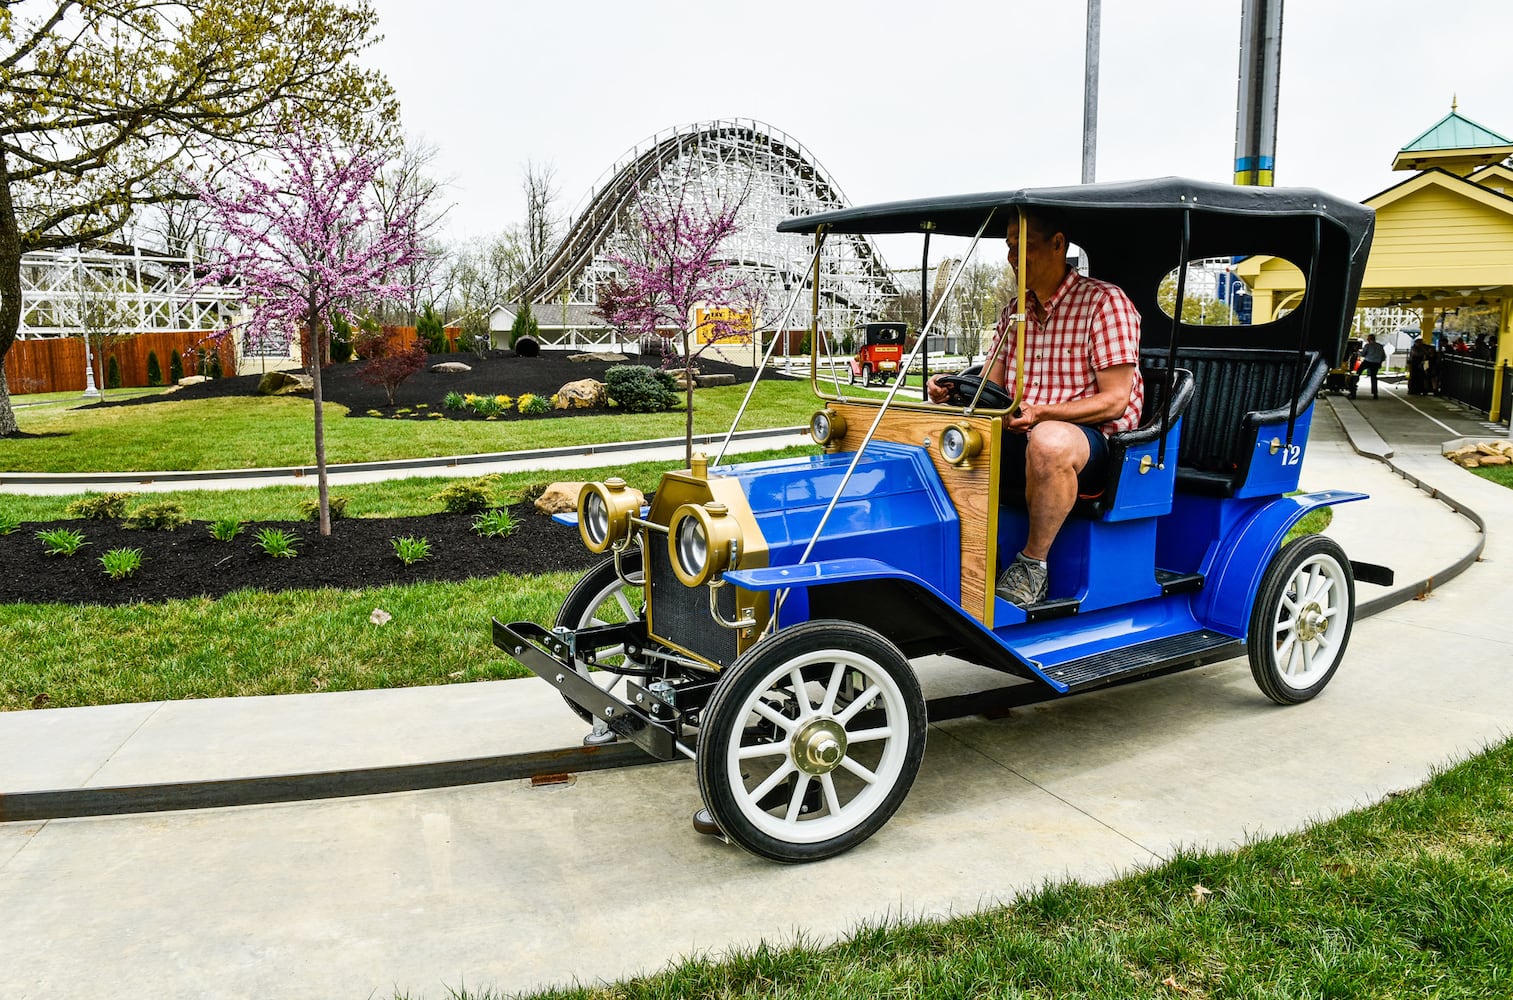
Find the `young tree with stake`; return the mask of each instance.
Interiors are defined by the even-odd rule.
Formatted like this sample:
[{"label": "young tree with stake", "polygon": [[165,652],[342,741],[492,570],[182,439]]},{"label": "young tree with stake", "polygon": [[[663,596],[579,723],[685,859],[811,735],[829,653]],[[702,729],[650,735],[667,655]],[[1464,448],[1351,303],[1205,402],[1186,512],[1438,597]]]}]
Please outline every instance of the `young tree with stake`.
[{"label": "young tree with stake", "polygon": [[400,275],[424,253],[425,224],[418,221],[426,199],[418,193],[381,214],[372,201],[371,180],[384,163],[382,153],[361,141],[346,148],[331,136],[297,124],[284,131],[280,143],[263,157],[278,175],[272,181],[263,178],[248,157],[228,164],[221,186],[199,185],[199,194],[229,236],[204,282],[240,282],[254,311],[244,330],[247,340],[254,343],[288,342],[298,328],[308,329],[312,352],[305,360],[313,381],[315,446],[321,535],[330,535],[321,369],[331,332],[324,319],[334,311],[353,319],[349,310],[356,302],[401,301],[412,290]]}]

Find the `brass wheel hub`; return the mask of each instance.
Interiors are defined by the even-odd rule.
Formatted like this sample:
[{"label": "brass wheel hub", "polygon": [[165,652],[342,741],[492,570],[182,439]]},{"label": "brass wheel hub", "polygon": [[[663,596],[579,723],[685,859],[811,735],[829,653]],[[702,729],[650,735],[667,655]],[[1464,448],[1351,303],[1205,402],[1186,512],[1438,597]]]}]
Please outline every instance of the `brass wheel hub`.
[{"label": "brass wheel hub", "polygon": [[803,772],[812,776],[824,775],[834,770],[847,754],[847,739],[844,727],[832,719],[816,719],[801,727],[792,739],[791,748],[794,763]]},{"label": "brass wheel hub", "polygon": [[1297,631],[1299,639],[1306,641],[1311,641],[1322,636],[1327,627],[1327,619],[1323,613],[1323,609],[1316,601],[1301,609],[1297,617]]}]

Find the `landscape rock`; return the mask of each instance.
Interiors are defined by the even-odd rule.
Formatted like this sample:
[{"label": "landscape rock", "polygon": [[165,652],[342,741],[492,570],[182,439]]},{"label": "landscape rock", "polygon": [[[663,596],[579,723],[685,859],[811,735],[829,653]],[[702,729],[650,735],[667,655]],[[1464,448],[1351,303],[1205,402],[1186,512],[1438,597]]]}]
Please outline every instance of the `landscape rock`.
[{"label": "landscape rock", "polygon": [[461,362],[456,361],[439,363],[432,366],[431,371],[439,373],[450,374],[462,374],[472,371],[471,366]]},{"label": "landscape rock", "polygon": [[569,362],[588,362],[592,361],[603,362],[626,362],[632,360],[625,355],[612,352],[598,352],[569,355]]},{"label": "landscape rock", "polygon": [[178,380],[177,385],[181,387],[199,384],[208,381],[207,376],[197,375],[184,377]]},{"label": "landscape rock", "polygon": [[732,385],[736,384],[736,377],[732,374],[705,374],[697,376],[696,381],[696,387],[701,387]]},{"label": "landscape rock", "polygon": [[264,395],[283,395],[313,392],[313,379],[309,376],[298,372],[278,370],[269,372],[262,376],[258,385],[258,393]]},{"label": "landscape rock", "polygon": [[[558,482],[550,485],[535,502],[536,510],[546,514],[576,512],[578,499],[584,482]],[[644,496],[639,490],[627,487],[628,492],[636,498],[638,504],[644,504]]]},{"label": "landscape rock", "polygon": [[583,379],[564,384],[556,393],[555,409],[602,407],[607,404],[607,394],[605,384],[594,379]]}]

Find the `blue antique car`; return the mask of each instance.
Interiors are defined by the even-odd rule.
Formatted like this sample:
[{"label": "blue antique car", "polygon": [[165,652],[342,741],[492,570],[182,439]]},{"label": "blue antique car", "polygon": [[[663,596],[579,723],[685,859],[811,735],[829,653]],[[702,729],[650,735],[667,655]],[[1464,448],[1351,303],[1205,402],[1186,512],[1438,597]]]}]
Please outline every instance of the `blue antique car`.
[{"label": "blue antique car", "polygon": [[[945,653],[1025,679],[1055,697],[1246,654],[1261,693],[1279,704],[1306,702],[1328,685],[1350,640],[1356,575],[1382,577],[1386,570],[1352,564],[1336,542],[1319,534],[1284,540],[1308,511],[1364,497],[1347,491],[1297,492],[1316,396],[1344,348],[1374,228],[1372,210],[1310,190],[1233,187],[1165,179],[918,200],[835,211],[783,223],[780,230],[814,235],[816,263],[826,235],[923,233],[1000,238],[1018,206],[1052,206],[1086,256],[1088,273],[1123,287],[1141,313],[1146,405],[1140,427],[1112,437],[1108,478],[1100,497],[1080,501],[1051,548],[1049,599],[1022,609],[994,595],[996,566],[1025,543],[1028,522],[1022,504],[1000,500],[999,442],[1016,393],[965,373],[947,406],[903,399],[900,379],[887,396],[816,379],[820,408],[810,424],[819,455],[712,467],[697,457],[691,468],[665,474],[648,507],[618,478],[583,488],[577,521],[584,543],[607,558],[572,590],[553,627],[494,621],[494,643],[556,687],[602,739],[630,739],[658,759],[693,758],[705,808],[728,841],[780,862],[810,861],[844,852],[879,831],[904,800],[920,766],[926,739],[926,705],[910,658]],[[1209,328],[1181,322],[1187,264],[1199,259],[1250,255],[1282,257],[1306,275],[1305,296],[1271,323]],[[1160,285],[1175,274],[1176,306],[1161,307]]]}]

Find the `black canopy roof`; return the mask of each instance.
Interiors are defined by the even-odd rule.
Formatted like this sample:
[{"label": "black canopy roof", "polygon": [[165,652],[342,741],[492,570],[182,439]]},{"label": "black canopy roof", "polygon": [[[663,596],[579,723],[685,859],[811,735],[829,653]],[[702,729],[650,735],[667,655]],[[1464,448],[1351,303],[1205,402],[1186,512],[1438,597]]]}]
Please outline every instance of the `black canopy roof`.
[{"label": "black canopy roof", "polygon": [[[1171,177],[1154,180],[1027,189],[911,200],[843,209],[785,221],[777,227],[780,232],[812,233],[823,226],[828,232],[879,234],[921,233],[928,223],[937,234],[973,236],[992,213],[1007,223],[1008,212],[1019,206],[1054,206],[1065,218],[1068,238],[1088,252],[1091,275],[1119,284],[1134,301],[1142,315],[1142,345],[1166,346],[1172,323],[1155,302],[1159,281],[1179,264],[1183,218],[1189,218],[1188,259],[1265,254],[1285,258],[1307,274],[1319,241],[1308,310],[1300,307],[1277,322],[1255,327],[1182,327],[1180,342],[1195,345],[1275,348],[1305,346],[1337,361],[1347,335],[1364,272],[1374,226],[1373,209],[1308,188],[1242,187]],[[995,219],[983,235],[1001,239],[1005,230]],[[1301,336],[1306,312],[1310,328]]]}]

